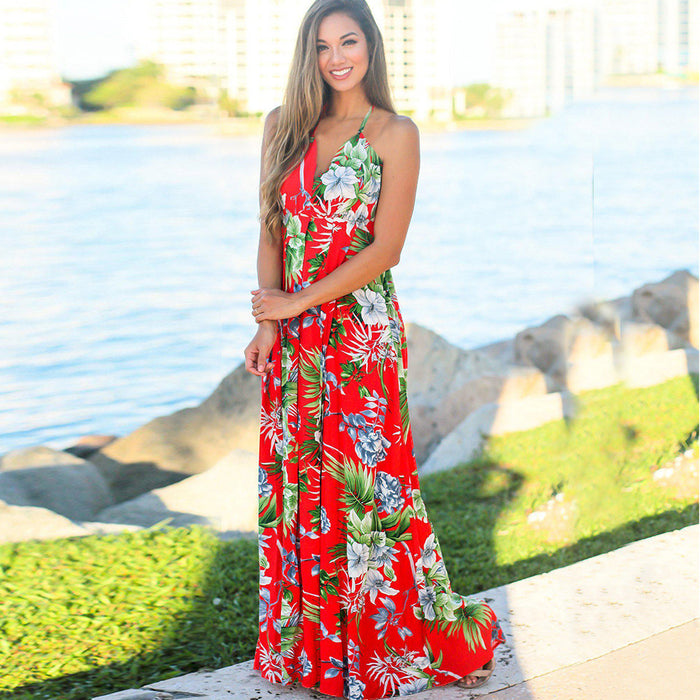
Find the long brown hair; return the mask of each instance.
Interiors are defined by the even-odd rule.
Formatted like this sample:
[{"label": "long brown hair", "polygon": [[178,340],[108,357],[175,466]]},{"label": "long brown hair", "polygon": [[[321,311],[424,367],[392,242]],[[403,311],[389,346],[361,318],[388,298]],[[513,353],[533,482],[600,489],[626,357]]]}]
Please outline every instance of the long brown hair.
[{"label": "long brown hair", "polygon": [[330,13],[341,12],[353,18],[359,25],[367,40],[369,57],[368,68],[362,82],[369,103],[395,113],[388,82],[386,61],[382,36],[366,0],[315,0],[306,12],[300,25],[276,130],[265,152],[266,177],[261,185],[261,207],[260,218],[273,242],[281,233],[283,209],[280,188],[285,178],[306,152],[311,142],[311,131],[319,120],[323,111],[330,105],[332,89],[324,80],[318,67],[316,44],[321,21]]}]

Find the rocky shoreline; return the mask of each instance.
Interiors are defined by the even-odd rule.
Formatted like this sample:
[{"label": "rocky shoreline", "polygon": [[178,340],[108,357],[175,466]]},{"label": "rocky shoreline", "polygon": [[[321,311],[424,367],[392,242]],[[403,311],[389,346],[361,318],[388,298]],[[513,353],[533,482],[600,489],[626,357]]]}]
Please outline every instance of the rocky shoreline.
[{"label": "rocky shoreline", "polygon": [[[629,386],[649,386],[679,375],[698,372],[698,278],[687,270],[678,270],[661,281],[644,284],[628,296],[599,303],[584,303],[569,313],[555,315],[540,325],[523,329],[512,338],[469,350],[460,349],[425,327],[408,322],[408,401],[419,475],[449,469],[478,454],[487,436],[528,429],[549,421],[576,415],[576,393],[624,381]],[[86,436],[63,451],[40,445],[13,450],[0,457],[0,542],[46,539],[137,530],[159,524],[173,526],[200,524],[212,528],[222,539],[257,535],[257,463],[260,379],[245,371],[241,362],[201,404],[154,419],[125,436]]]}]

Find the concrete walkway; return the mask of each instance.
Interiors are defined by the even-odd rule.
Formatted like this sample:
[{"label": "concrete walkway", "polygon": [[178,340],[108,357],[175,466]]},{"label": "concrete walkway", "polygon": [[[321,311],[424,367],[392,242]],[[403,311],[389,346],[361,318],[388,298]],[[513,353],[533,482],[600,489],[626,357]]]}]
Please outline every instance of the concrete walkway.
[{"label": "concrete walkway", "polygon": [[[694,525],[626,545],[619,549],[545,573],[475,594],[473,598],[486,599],[499,617],[507,642],[496,649],[496,670],[486,685],[472,691],[446,686],[414,695],[419,700],[449,700],[475,698],[505,700],[692,700],[700,697],[700,664],[696,650],[700,648],[698,579],[700,526]],[[214,671],[200,671],[133,689],[105,695],[93,700],[178,700],[182,698],[200,698],[204,700],[283,698],[293,700],[330,697],[306,689],[286,688],[264,681],[249,661]]]}]

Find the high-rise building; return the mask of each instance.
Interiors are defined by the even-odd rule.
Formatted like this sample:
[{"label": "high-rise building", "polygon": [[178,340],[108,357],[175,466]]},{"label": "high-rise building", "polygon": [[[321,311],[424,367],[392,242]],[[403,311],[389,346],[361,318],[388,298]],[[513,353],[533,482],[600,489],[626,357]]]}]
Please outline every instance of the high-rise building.
[{"label": "high-rise building", "polygon": [[[226,88],[230,97],[237,100],[242,110],[254,113],[267,112],[282,101],[300,23],[308,4],[286,0],[144,0],[144,30],[138,54],[166,64],[169,79],[180,84],[211,85],[213,89]],[[390,85],[397,110],[421,116],[450,118],[451,76],[447,51],[447,0],[368,0],[384,39]]]},{"label": "high-rise building", "polygon": [[604,76],[614,75],[647,74],[656,72],[658,63],[659,9],[659,0],[598,0],[601,16],[599,44],[601,72]]},{"label": "high-rise building", "polygon": [[516,117],[530,117],[539,116],[558,109],[571,100],[584,98],[592,94],[598,82],[598,75],[595,57],[595,11],[588,3],[568,1],[549,8],[533,8],[500,12],[497,18],[494,76],[493,81],[495,86],[506,91],[509,96],[503,110],[503,116]]},{"label": "high-rise building", "polygon": [[506,101],[503,110],[503,116],[514,117],[526,117],[539,116],[545,113],[547,104],[546,83],[547,64],[546,19],[545,14],[535,8],[518,11],[504,11],[498,15],[495,40],[493,85],[505,91]]},{"label": "high-rise building", "polygon": [[658,0],[658,67],[665,72],[673,74],[682,74],[688,71],[698,71],[698,0]]},{"label": "high-rise building", "polygon": [[306,7],[304,3],[297,3],[286,0],[224,0],[227,44],[227,72],[225,85],[230,96],[237,99],[243,110],[254,113],[266,112],[281,103],[286,85],[290,66],[299,26]]},{"label": "high-rise building", "polygon": [[446,119],[451,118],[451,96],[453,77],[449,60],[448,45],[444,38],[449,35],[449,4],[444,0],[368,0],[384,40],[390,86],[397,110],[423,118],[430,116]]},{"label": "high-rise building", "polygon": [[[699,69],[699,60],[698,53],[700,49],[700,0],[688,0],[687,9],[687,23],[685,31],[682,30],[681,35],[687,42],[687,70],[692,71],[697,73]],[[681,52],[681,60],[685,57]]]},{"label": "high-rise building", "polygon": [[226,27],[221,0],[145,0],[141,6],[142,18],[138,33],[137,48],[138,57],[151,59],[165,66],[168,80],[176,84],[193,85],[214,97],[226,79]]},{"label": "high-rise building", "polygon": [[14,95],[30,95],[36,93],[41,94],[49,105],[61,105],[70,104],[70,87],[61,80],[57,67],[54,42],[54,23],[51,0],[0,0],[0,105],[8,105],[15,101]]}]

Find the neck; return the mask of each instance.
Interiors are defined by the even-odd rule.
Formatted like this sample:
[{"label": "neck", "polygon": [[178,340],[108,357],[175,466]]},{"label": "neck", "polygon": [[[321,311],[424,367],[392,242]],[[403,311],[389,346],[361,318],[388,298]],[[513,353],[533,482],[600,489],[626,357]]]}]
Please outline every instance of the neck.
[{"label": "neck", "polygon": [[344,91],[345,92],[333,91],[330,103],[327,112],[328,116],[341,121],[348,119],[353,120],[364,116],[371,106],[363,89]]}]

